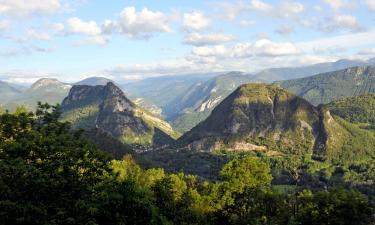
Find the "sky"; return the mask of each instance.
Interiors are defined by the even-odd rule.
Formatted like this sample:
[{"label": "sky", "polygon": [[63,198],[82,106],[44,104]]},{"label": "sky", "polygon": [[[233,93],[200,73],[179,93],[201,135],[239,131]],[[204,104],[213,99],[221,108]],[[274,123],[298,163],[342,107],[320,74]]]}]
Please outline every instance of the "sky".
[{"label": "sky", "polygon": [[211,0],[132,0],[0,0],[0,80],[23,84],[31,83],[42,77],[51,77],[67,82],[73,82],[91,76],[104,76],[118,81],[125,80],[136,80],[151,76],[224,71],[242,71],[252,73],[271,67],[301,66],[323,62],[329,62],[344,58],[364,60],[375,56],[375,0],[312,0],[308,1],[280,0]]}]

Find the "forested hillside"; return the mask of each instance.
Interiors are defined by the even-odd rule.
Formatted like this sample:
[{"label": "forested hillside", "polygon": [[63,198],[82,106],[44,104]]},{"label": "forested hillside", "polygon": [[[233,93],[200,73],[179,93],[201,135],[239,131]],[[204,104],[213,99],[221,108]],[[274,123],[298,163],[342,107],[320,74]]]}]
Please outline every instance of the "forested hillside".
[{"label": "forested hillside", "polygon": [[324,104],[343,97],[357,96],[369,93],[375,93],[375,67],[371,66],[364,66],[362,67],[354,67],[342,70],[320,74],[309,77],[284,81],[276,82],[278,84],[282,87],[304,98],[315,105]]},{"label": "forested hillside", "polygon": [[348,121],[354,123],[358,124],[362,126],[366,126],[366,125],[370,128],[374,129],[375,123],[375,94],[366,94],[360,96],[343,98],[339,99],[328,104],[328,107],[332,114],[339,116]]},{"label": "forested hillside", "polygon": [[286,189],[272,184],[273,179],[269,162],[250,156],[242,157],[229,162],[221,169],[219,181],[203,181],[192,175],[167,173],[162,169],[141,169],[129,155],[120,160],[114,160],[100,151],[79,132],[71,130],[69,124],[59,122],[59,108],[41,104],[35,114],[20,110],[13,114],[5,113],[0,115],[0,208],[1,224],[167,224],[286,224],[319,224],[323,225],[370,224],[374,221],[374,207],[368,197],[356,191],[339,188],[324,190],[308,190],[296,179],[294,188]]},{"label": "forested hillside", "polygon": [[354,188],[370,195],[374,194],[375,169],[374,165],[375,147],[375,136],[370,123],[363,120],[359,123],[339,113],[349,111],[350,108],[363,108],[362,114],[348,114],[354,118],[369,118],[372,110],[372,95],[368,95],[339,100],[328,105],[314,106],[307,101],[275,85],[257,84],[247,84],[241,86],[217,106],[208,118],[181,137],[173,147],[159,151],[152,151],[137,156],[137,160],[145,167],[162,167],[169,171],[184,171],[192,174],[196,174],[205,179],[217,179],[221,167],[230,160],[247,155],[260,158],[270,163],[271,170],[274,177],[273,184],[290,186],[294,184],[295,174],[289,172],[291,167],[298,176],[299,181],[310,188],[319,188],[342,186]]}]

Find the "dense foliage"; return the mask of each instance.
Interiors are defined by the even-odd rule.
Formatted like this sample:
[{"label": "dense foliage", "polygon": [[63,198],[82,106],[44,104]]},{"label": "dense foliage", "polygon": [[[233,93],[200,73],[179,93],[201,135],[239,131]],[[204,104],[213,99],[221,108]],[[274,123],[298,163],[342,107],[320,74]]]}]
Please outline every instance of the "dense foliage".
[{"label": "dense foliage", "polygon": [[332,102],[327,105],[330,110],[332,114],[339,116],[348,121],[354,123],[358,123],[363,126],[367,124],[370,128],[375,129],[375,94],[360,95],[362,96],[342,98]]},{"label": "dense foliage", "polygon": [[375,73],[375,67],[370,66],[358,67],[354,67],[342,70],[325,73],[303,78],[277,82],[282,87],[302,97],[315,105],[325,104],[342,97],[357,96],[370,93],[374,93],[375,89],[373,88],[375,81],[373,78]]},{"label": "dense foliage", "polygon": [[162,169],[141,169],[129,154],[121,160],[112,160],[87,140],[81,132],[71,131],[69,124],[59,122],[58,118],[60,114],[58,108],[40,104],[36,114],[28,113],[23,110],[18,111],[14,114],[4,113],[0,115],[0,224],[266,224],[320,224],[325,225],[360,224],[370,224],[373,220],[373,207],[366,196],[356,191],[341,189],[333,189],[316,191],[299,189],[298,181],[295,189],[281,191],[271,184],[272,176],[269,162],[262,161],[252,156],[241,157],[231,161],[224,166],[217,181],[204,181],[195,176],[179,173],[168,174]]}]

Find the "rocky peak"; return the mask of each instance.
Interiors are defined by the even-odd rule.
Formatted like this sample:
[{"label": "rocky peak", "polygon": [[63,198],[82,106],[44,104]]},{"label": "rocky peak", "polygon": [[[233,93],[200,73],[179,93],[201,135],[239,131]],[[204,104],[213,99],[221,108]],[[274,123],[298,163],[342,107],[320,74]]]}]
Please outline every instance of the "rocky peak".
[{"label": "rocky peak", "polygon": [[101,85],[105,86],[107,83],[112,82],[113,82],[113,81],[107,78],[103,77],[91,77],[87,78],[76,83],[75,85],[87,85],[94,86]]},{"label": "rocky peak", "polygon": [[103,94],[103,101],[101,105],[101,110],[105,111],[116,112],[130,112],[134,111],[135,107],[136,107],[135,104],[130,101],[125,95],[122,90],[115,85],[111,82],[109,82],[105,87],[104,85]]},{"label": "rocky peak", "polygon": [[32,83],[31,89],[37,89],[42,88],[53,85],[58,85],[66,89],[71,88],[71,85],[63,83],[56,79],[52,78],[42,78],[38,80],[33,84]]},{"label": "rocky peak", "polygon": [[63,116],[63,120],[71,122],[79,128],[91,129],[93,128],[98,129],[109,134],[113,137],[127,144],[133,144],[147,146],[158,144],[163,144],[173,139],[168,135],[174,131],[165,126],[166,122],[162,121],[158,122],[151,114],[139,108],[131,101],[127,98],[121,89],[111,82],[104,86],[100,85],[95,86],[81,85],[74,85],[69,94],[64,100],[62,104]]},{"label": "rocky peak", "polygon": [[184,143],[191,143],[194,148],[215,149],[223,149],[222,144],[226,145],[225,149],[235,149],[244,143],[252,144],[252,150],[267,149],[270,151],[277,149],[281,142],[284,147],[279,151],[289,151],[295,154],[302,149],[309,152],[313,152],[315,142],[321,137],[318,134],[322,120],[318,109],[305,100],[275,85],[257,84],[246,84],[241,86],[225,99],[214,109],[209,117],[184,135],[180,140]]},{"label": "rocky peak", "polygon": [[96,99],[100,98],[101,93],[103,92],[104,86],[98,86],[78,85],[74,85],[70,90],[68,96],[64,99],[62,103],[62,107],[66,107],[72,104],[78,103],[78,105],[81,101],[85,101],[89,99]]},{"label": "rocky peak", "polygon": [[[313,106],[306,101],[276,86],[261,84],[247,84],[241,86],[213,110],[211,116],[203,123],[197,126],[198,128],[204,126],[205,130],[209,130],[214,133],[229,134],[233,134],[247,132],[264,132],[273,129],[287,129],[292,128],[297,125],[296,119],[302,119],[303,114],[307,114],[305,120],[310,119],[316,120],[318,118],[317,111]],[[222,123],[214,122],[219,119]]]}]

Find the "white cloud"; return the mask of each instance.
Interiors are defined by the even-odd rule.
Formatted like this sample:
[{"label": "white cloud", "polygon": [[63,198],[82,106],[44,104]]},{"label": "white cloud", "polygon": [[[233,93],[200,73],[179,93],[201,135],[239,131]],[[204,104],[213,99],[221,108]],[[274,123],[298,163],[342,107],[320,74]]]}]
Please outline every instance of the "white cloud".
[{"label": "white cloud", "polygon": [[305,9],[304,5],[298,2],[284,1],[282,1],[280,5],[276,8],[274,9],[273,14],[275,14],[277,16],[284,18],[293,18],[298,15],[304,12],[305,10]]},{"label": "white cloud", "polygon": [[229,20],[233,20],[242,14],[253,12],[261,12],[272,17],[275,17],[289,19],[293,19],[301,14],[306,11],[305,6],[301,3],[288,0],[283,0],[277,5],[273,6],[264,2],[260,0],[253,0],[249,2],[239,2],[228,4],[221,4],[221,7],[224,11],[225,17],[229,19]]},{"label": "white cloud", "polygon": [[85,39],[82,40],[74,44],[74,46],[79,46],[90,45],[94,44],[95,45],[104,45],[108,43],[109,42],[109,38],[105,36],[97,35],[95,36],[90,36]]},{"label": "white cloud", "polygon": [[188,29],[199,30],[206,28],[210,25],[210,20],[201,12],[192,12],[190,13],[184,13],[183,18],[183,23],[184,27]]},{"label": "white cloud", "polygon": [[190,33],[185,35],[184,42],[186,44],[195,46],[214,45],[227,42],[234,40],[234,36],[229,34],[221,33],[214,33],[204,34],[194,33]]},{"label": "white cloud", "polygon": [[27,56],[37,52],[38,53],[49,53],[55,51],[55,49],[46,47],[42,47],[35,45],[31,44],[27,45],[22,44],[22,45],[16,48],[6,49],[0,51],[0,56],[6,57],[23,56]]},{"label": "white cloud", "polygon": [[313,7],[315,11],[320,12],[323,10],[321,6],[320,5],[316,5]]},{"label": "white cloud", "polygon": [[224,11],[224,16],[230,20],[234,20],[234,19],[242,14],[254,11],[263,12],[268,12],[272,10],[273,9],[272,5],[266,3],[260,0],[252,0],[249,2],[245,2],[247,3],[242,2],[230,3],[231,4],[226,3],[220,4],[220,6]]},{"label": "white cloud", "polygon": [[76,17],[74,17],[67,20],[67,22],[68,28],[70,33],[79,33],[88,35],[93,36],[99,35],[101,34],[101,30],[100,28],[95,21],[90,21],[86,22]]},{"label": "white cloud", "polygon": [[364,2],[370,10],[374,10],[375,12],[375,1],[373,0],[364,0]]},{"label": "white cloud", "polygon": [[256,21],[252,20],[241,20],[239,23],[240,26],[245,27],[250,27],[256,25]]},{"label": "white cloud", "polygon": [[59,74],[51,73],[46,71],[36,70],[26,70],[16,69],[18,70],[14,70],[3,72],[1,76],[0,75],[0,79],[10,83],[14,83],[23,85],[27,86],[35,82],[41,78],[54,78],[59,77]]},{"label": "white cloud", "polygon": [[60,11],[63,7],[63,6],[59,0],[35,0],[31,1],[19,0],[3,0],[1,1],[0,2],[0,15],[20,17],[29,17],[35,15],[48,15],[56,13]]},{"label": "white cloud", "polygon": [[250,8],[253,10],[262,11],[268,11],[272,9],[272,6],[260,0],[252,0],[250,4]]},{"label": "white cloud", "polygon": [[109,69],[100,72],[99,74],[111,75],[115,77],[120,77],[124,79],[128,79],[135,80],[143,78],[146,76],[153,76],[171,74],[186,73],[187,71],[191,72],[192,71],[199,71],[196,65],[189,61],[183,58],[175,59],[166,60],[154,63],[137,64],[127,65],[119,65]]},{"label": "white cloud", "polygon": [[331,32],[337,30],[348,30],[353,32],[357,32],[362,30],[364,29],[359,23],[356,17],[355,17],[351,15],[338,14],[328,18],[327,17],[325,21],[321,22],[319,26],[319,30],[323,32]]},{"label": "white cloud", "polygon": [[0,31],[7,30],[9,27],[10,29],[11,24],[8,20],[0,20]]},{"label": "white cloud", "polygon": [[51,29],[54,33],[61,33],[63,32],[65,28],[64,24],[60,23],[53,23],[48,26],[50,30]]},{"label": "white cloud", "polygon": [[209,47],[194,47],[192,50],[193,55],[205,57],[218,57],[229,56],[228,53],[229,53],[227,48],[225,46],[221,45],[215,45],[217,46]]},{"label": "white cloud", "polygon": [[135,7],[125,7],[122,11],[118,20],[105,20],[101,27],[102,33],[107,34],[121,34],[134,39],[147,39],[151,37],[156,33],[165,33],[173,31],[170,26],[174,19],[174,15],[168,15],[162,12],[154,11],[144,8],[140,11],[137,12]]},{"label": "white cloud", "polygon": [[302,52],[294,44],[287,42],[273,42],[264,38],[253,43],[238,43],[232,47],[229,48],[222,45],[219,45],[211,47],[197,47],[193,48],[192,53],[194,55],[204,57],[216,57],[223,58],[221,57],[234,58],[259,57],[272,57],[279,56],[296,55]]},{"label": "white cloud", "polygon": [[112,25],[112,30],[118,26],[120,32],[132,38],[149,38],[152,34],[157,33],[170,32],[171,30],[169,23],[170,23],[170,18],[162,12],[148,10],[147,8],[144,8],[140,11],[138,13],[134,7],[127,7],[121,12],[119,20],[117,26],[115,22],[107,21],[106,25],[107,29]]},{"label": "white cloud", "polygon": [[262,39],[264,40],[259,40],[255,42],[253,47],[257,55],[266,56],[275,56],[294,55],[299,54],[301,51],[293,44],[289,42],[277,43],[271,41],[266,39]]},{"label": "white cloud", "polygon": [[325,3],[329,5],[329,6],[335,10],[339,10],[340,8],[345,7],[347,3],[345,1],[341,0],[324,0]]},{"label": "white cloud", "polygon": [[282,42],[273,42],[269,40],[260,40],[253,43],[238,43],[231,46],[220,45],[210,46],[193,47],[191,54],[177,59],[173,59],[152,63],[140,64],[121,66],[108,70],[107,73],[118,76],[125,76],[139,79],[149,76],[194,72],[207,72],[236,70],[248,72],[253,72],[272,67],[301,66],[324,62],[330,62],[345,58],[365,58],[375,53],[374,49],[369,49],[363,50],[356,55],[343,51],[323,51],[332,48],[359,48],[357,47],[372,45],[375,38],[375,31],[368,31],[359,33],[342,35],[326,38],[296,43]]},{"label": "white cloud", "polygon": [[46,32],[33,29],[30,28],[26,30],[24,35],[23,38],[25,40],[42,40],[47,41],[51,40],[51,36],[47,33]]},{"label": "white cloud", "polygon": [[281,35],[288,35],[294,32],[294,29],[292,27],[285,25],[282,26],[275,30],[275,32]]},{"label": "white cloud", "polygon": [[375,39],[375,31],[367,31],[369,32],[364,32],[352,34],[341,35],[327,38],[317,39],[314,40],[297,43],[296,46],[307,51],[319,51],[320,49],[335,48],[351,48],[360,46],[364,46],[373,44]]},{"label": "white cloud", "polygon": [[76,17],[68,19],[67,23],[68,29],[68,33],[73,34],[83,34],[88,36],[87,38],[75,44],[75,46],[79,46],[92,44],[103,45],[108,43],[109,39],[105,36],[102,33],[102,31],[95,21],[83,21],[80,19]]},{"label": "white cloud", "polygon": [[116,33],[116,32],[119,33],[120,31],[120,27],[119,29],[118,24],[114,21],[110,20],[106,19],[108,20],[105,20],[101,27],[102,32],[107,34]]},{"label": "white cloud", "polygon": [[358,52],[358,55],[365,56],[375,56],[375,48],[370,48],[368,49],[363,49]]}]

